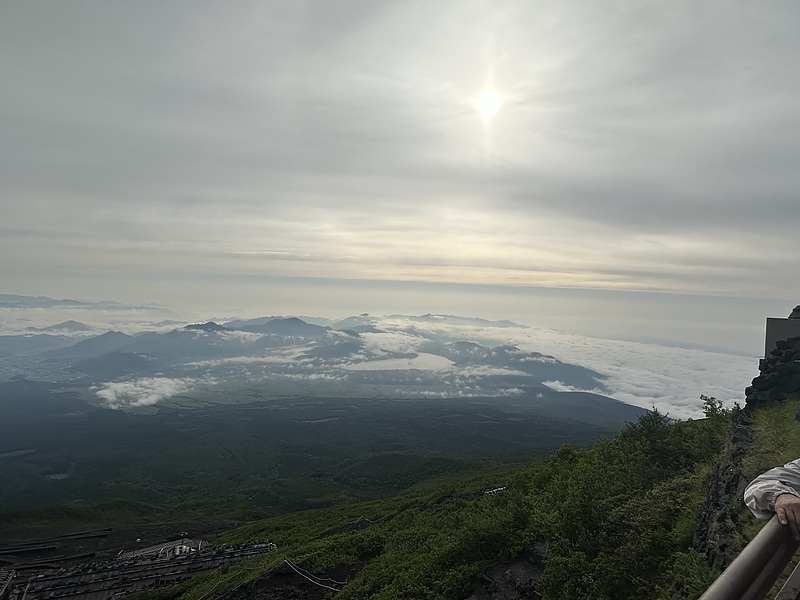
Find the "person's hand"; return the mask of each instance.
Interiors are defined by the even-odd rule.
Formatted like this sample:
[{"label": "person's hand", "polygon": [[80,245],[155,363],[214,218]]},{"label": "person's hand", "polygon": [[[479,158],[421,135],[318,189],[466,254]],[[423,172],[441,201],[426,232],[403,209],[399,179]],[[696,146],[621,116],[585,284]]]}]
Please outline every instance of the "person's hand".
[{"label": "person's hand", "polygon": [[785,493],[778,496],[775,501],[774,508],[779,521],[783,525],[789,527],[795,540],[800,540],[800,498],[792,494]]}]

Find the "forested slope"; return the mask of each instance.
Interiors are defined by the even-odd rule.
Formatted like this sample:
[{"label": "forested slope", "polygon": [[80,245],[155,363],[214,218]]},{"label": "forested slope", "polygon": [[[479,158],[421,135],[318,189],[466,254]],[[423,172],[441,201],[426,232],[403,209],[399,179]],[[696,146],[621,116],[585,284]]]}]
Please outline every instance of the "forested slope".
[{"label": "forested slope", "polygon": [[[692,547],[693,536],[706,501],[710,478],[731,439],[732,415],[712,399],[705,399],[706,419],[674,423],[654,410],[623,429],[618,435],[583,451],[564,446],[547,460],[523,468],[385,500],[296,513],[253,523],[224,535],[221,541],[268,539],[278,544],[278,553],[142,597],[157,598],[261,597],[338,598],[488,598],[500,584],[484,574],[501,564],[523,565],[522,574],[511,582],[516,597],[563,599],[675,598],[697,596],[716,575],[706,564],[706,557]],[[307,576],[319,577],[316,586],[292,570],[296,567]]]}]

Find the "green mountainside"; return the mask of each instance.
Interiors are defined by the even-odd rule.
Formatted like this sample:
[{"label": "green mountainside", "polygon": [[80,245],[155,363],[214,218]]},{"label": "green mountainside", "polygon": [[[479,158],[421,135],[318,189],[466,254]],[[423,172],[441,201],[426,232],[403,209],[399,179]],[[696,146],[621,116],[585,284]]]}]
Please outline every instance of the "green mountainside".
[{"label": "green mountainside", "polygon": [[196,395],[191,398],[180,396],[154,411],[129,412],[99,408],[86,403],[79,392],[52,390],[52,384],[19,381],[0,384],[0,395],[15,400],[3,402],[0,442],[0,543],[11,526],[17,531],[50,524],[43,537],[71,527],[116,526],[140,522],[142,513],[155,522],[196,520],[202,522],[248,521],[293,511],[393,496],[428,481],[467,476],[507,465],[517,465],[544,458],[564,444],[582,448],[613,434],[627,421],[635,420],[644,410],[592,394],[559,393],[556,400],[534,396],[456,399],[326,398],[288,397],[276,401],[248,397],[248,388],[233,388],[230,395],[250,401],[215,405]]},{"label": "green mountainside", "polygon": [[[267,540],[277,543],[278,551],[198,576],[175,586],[128,596],[134,600],[175,599],[389,599],[451,599],[484,600],[525,598],[614,600],[629,598],[697,598],[762,525],[751,517],[740,500],[743,485],[762,471],[800,456],[799,425],[793,417],[800,400],[788,400],[765,407],[727,410],[715,399],[702,397],[705,419],[675,422],[655,410],[646,413],[613,436],[582,449],[564,445],[545,459],[525,464],[474,463],[467,472],[442,464],[438,474],[419,471],[423,464],[405,464],[410,455],[380,456],[376,464],[364,464],[363,473],[389,480],[405,472],[417,484],[388,497],[384,492],[367,501],[347,494],[325,498],[317,509],[310,503],[245,512],[240,496],[228,499],[219,490],[166,510],[163,497],[158,503],[119,495],[38,508],[6,510],[2,515],[3,529],[64,531],[103,526],[123,527],[141,523],[208,524],[207,532],[225,530],[210,541],[220,544]],[[320,480],[294,482],[296,498],[325,489]]]},{"label": "green mountainside", "polygon": [[[442,598],[498,598],[596,599],[696,597],[715,577],[703,554],[693,548],[693,536],[704,507],[709,482],[731,439],[734,411],[724,410],[714,399],[704,398],[706,419],[673,423],[664,415],[652,410],[614,436],[583,451],[564,446],[547,459],[527,466],[382,500],[293,513],[248,524],[222,535],[221,542],[269,539],[279,545],[276,553],[157,592],[141,593],[134,598],[267,598]],[[754,429],[760,441],[771,434],[771,422],[783,422],[787,408],[764,410]],[[503,581],[489,576],[499,564],[514,591],[502,591]],[[753,470],[776,457],[753,459]]]}]

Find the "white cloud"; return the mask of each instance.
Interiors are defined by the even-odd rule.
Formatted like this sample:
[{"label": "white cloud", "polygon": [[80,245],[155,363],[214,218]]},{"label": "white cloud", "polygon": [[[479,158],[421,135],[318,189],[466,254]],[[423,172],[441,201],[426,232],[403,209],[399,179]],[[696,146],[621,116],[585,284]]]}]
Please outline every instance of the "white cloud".
[{"label": "white cloud", "polygon": [[444,357],[427,353],[421,353],[413,358],[400,358],[380,360],[375,360],[367,362],[346,364],[342,367],[347,370],[363,371],[382,370],[407,370],[411,369],[435,371],[443,370],[453,365],[453,362]]},{"label": "white cloud", "polygon": [[294,362],[297,356],[279,355],[272,355],[268,356],[239,356],[190,362],[185,364],[188,367],[203,368],[225,365],[252,364],[288,364]]},{"label": "white cloud", "polygon": [[227,341],[240,341],[242,344],[253,343],[257,341],[263,337],[263,334],[243,331],[220,331],[216,334]]},{"label": "white cloud", "polygon": [[282,374],[271,377],[273,377],[290,380],[324,381],[344,381],[345,377],[331,373],[312,373],[290,374]]},{"label": "white cloud", "polygon": [[167,398],[191,391],[200,380],[192,378],[181,378],[149,377],[129,381],[107,382],[100,384],[102,388],[95,391],[96,395],[103,400],[106,407],[114,409],[120,409],[153,405]]},{"label": "white cloud", "polygon": [[453,369],[454,374],[460,378],[486,377],[493,376],[525,376],[529,375],[521,371],[512,369],[482,365],[466,366]]},{"label": "white cloud", "polygon": [[549,356],[527,356],[520,359],[523,362],[535,362],[542,363],[555,364],[559,362],[558,360],[553,357]]},{"label": "white cloud", "polygon": [[377,332],[366,332],[361,334],[364,341],[364,346],[367,351],[378,353],[386,352],[407,353],[414,352],[424,340],[417,336],[401,331],[391,331],[387,326],[387,331]]},{"label": "white cloud", "polygon": [[[550,380],[542,382],[542,383],[557,392],[574,392],[578,391],[585,392],[589,392],[597,394],[602,394],[606,393],[598,388],[588,389],[579,388],[562,382],[558,380]],[[537,397],[542,397],[542,394],[537,394]]]}]

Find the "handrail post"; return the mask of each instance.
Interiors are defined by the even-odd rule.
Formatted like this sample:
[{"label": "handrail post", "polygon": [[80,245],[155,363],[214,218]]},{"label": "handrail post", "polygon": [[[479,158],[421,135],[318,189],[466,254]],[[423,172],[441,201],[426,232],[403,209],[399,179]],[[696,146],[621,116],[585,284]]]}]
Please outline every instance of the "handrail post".
[{"label": "handrail post", "polygon": [[774,516],[713,583],[700,598],[700,600],[761,600],[769,590],[785,568],[800,545],[800,541],[794,540],[788,527],[782,526]]}]

